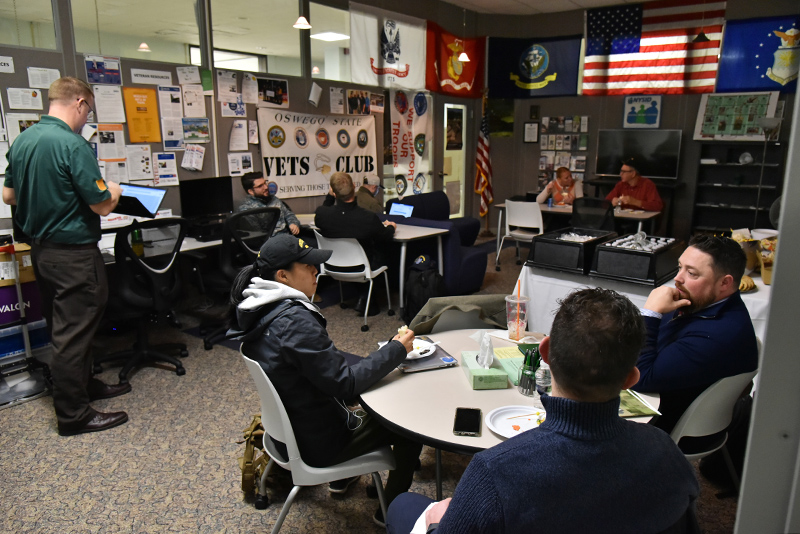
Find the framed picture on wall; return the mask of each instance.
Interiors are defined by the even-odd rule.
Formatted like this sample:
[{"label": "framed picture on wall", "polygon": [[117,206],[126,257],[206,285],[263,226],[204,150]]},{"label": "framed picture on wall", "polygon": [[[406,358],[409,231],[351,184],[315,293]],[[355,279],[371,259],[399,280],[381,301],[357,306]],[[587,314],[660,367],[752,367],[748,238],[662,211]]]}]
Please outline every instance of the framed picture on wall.
[{"label": "framed picture on wall", "polygon": [[661,101],[662,95],[630,95],[625,97],[623,112],[623,127],[635,129],[655,129],[659,128],[662,111]]},{"label": "framed picture on wall", "polygon": [[765,141],[764,133],[759,124],[758,119],[775,117],[778,99],[778,91],[773,92],[705,94],[701,98],[693,139],[698,140],[746,141]]},{"label": "framed picture on wall", "polygon": [[524,124],[524,143],[537,143],[538,141],[539,124],[536,122],[529,122]]}]

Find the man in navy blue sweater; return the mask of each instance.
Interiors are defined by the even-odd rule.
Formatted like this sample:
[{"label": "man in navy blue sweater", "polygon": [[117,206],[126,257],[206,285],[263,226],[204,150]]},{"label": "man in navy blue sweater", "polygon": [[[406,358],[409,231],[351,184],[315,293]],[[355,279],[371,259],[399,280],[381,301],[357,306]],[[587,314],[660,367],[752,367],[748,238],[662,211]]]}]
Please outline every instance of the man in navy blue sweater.
[{"label": "man in navy blue sweater", "polygon": [[547,418],[540,426],[475,455],[456,488],[453,498],[436,503],[421,495],[406,492],[395,499],[389,509],[386,523],[389,534],[409,533],[418,519],[425,527],[418,525],[413,532],[459,533],[513,533],[532,532],[641,534],[682,531],[692,519],[693,504],[700,490],[692,467],[666,433],[651,426],[619,418],[619,391],[637,382],[639,374],[635,364],[646,334],[639,310],[626,298],[610,290],[598,288],[576,291],[564,299],[555,318],[550,336],[539,345],[543,359],[551,366],[552,394],[541,396]]},{"label": "man in navy blue sweater", "polygon": [[661,398],[660,411],[663,415],[654,422],[656,426],[670,433],[687,408],[697,396],[719,379],[755,370],[758,365],[757,341],[749,314],[739,294],[738,287],[746,265],[746,257],[738,243],[725,237],[697,236],[690,241],[689,246],[679,259],[679,270],[675,278],[675,287],[660,286],[651,292],[642,311],[647,331],[646,342],[637,364],[641,377],[633,389],[638,391],[659,393]]}]

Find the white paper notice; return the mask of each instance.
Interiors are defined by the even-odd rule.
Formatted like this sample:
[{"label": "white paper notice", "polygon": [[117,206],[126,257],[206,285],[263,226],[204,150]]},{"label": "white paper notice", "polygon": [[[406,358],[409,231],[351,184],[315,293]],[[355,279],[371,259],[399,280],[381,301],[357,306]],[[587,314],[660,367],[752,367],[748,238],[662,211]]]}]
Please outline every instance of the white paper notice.
[{"label": "white paper notice", "polygon": [[90,141],[97,131],[97,124],[85,124],[80,133],[80,135],[88,141]]},{"label": "white paper notice", "polygon": [[183,97],[184,115],[188,118],[206,118],[206,113],[205,100],[204,98],[202,85],[183,85]]},{"label": "white paper notice", "polygon": [[40,89],[30,88],[8,88],[7,91],[9,107],[11,109],[21,109],[42,110],[42,93]]},{"label": "white paper notice", "polygon": [[7,113],[5,117],[6,119],[9,144],[13,144],[14,139],[24,130],[38,122],[40,118],[39,114],[25,113]]},{"label": "white paper notice", "polygon": [[203,167],[205,150],[204,146],[193,144],[187,145],[187,146],[182,159],[181,167],[188,170],[197,171],[201,171]]},{"label": "white paper notice", "polygon": [[164,150],[181,150],[184,148],[183,133],[183,126],[181,118],[165,118],[161,120],[162,128],[162,139],[164,147]]},{"label": "white paper notice", "polygon": [[128,173],[130,180],[134,181],[143,180],[153,180],[153,169],[151,148],[149,144],[138,144],[136,145],[126,145],[126,153],[128,165]]},{"label": "white paper notice", "polygon": [[95,107],[97,111],[97,122],[116,123],[125,123],[126,121],[122,97],[121,86],[105,85],[94,85],[93,87],[95,98]]},{"label": "white paper notice", "polygon": [[158,95],[160,114],[160,118],[183,118],[183,109],[181,88],[178,86],[158,86]]},{"label": "white paper notice", "polygon": [[140,69],[131,69],[131,83],[134,84],[161,85],[172,85],[172,74],[168,71],[160,71]]},{"label": "white paper notice", "polygon": [[125,161],[108,161],[104,162],[105,167],[105,172],[104,179],[107,181],[111,181],[117,183],[128,183],[129,179],[127,169],[127,165]]},{"label": "white paper notice", "polygon": [[9,56],[0,56],[0,73],[15,73],[14,66],[14,62],[13,57]]},{"label": "white paper notice", "polygon": [[9,142],[0,142],[0,175],[4,175],[6,171],[7,164],[7,160],[6,155],[8,151],[9,147]]},{"label": "white paper notice", "polygon": [[217,70],[217,79],[218,101],[223,102],[236,102],[238,97],[237,74],[235,71]]},{"label": "white paper notice", "polygon": [[124,139],[123,125],[119,124],[98,124],[97,136],[99,141],[98,146],[98,159],[108,161],[125,161],[126,157],[126,153]]},{"label": "white paper notice", "polygon": [[248,131],[249,135],[249,144],[259,144],[258,129],[258,122],[254,120],[248,120],[249,127]]},{"label": "white paper notice", "polygon": [[176,67],[178,79],[179,84],[183,85],[188,84],[200,84],[201,80],[199,71],[198,67],[194,66],[189,66],[187,67]]},{"label": "white paper notice", "polygon": [[240,151],[248,149],[248,120],[234,120],[232,125],[230,138],[229,141],[229,151]]},{"label": "white paper notice", "polygon": [[38,88],[49,89],[50,85],[56,80],[61,77],[59,70],[55,69],[32,67],[27,68],[29,83],[29,87]]},{"label": "white paper notice", "polygon": [[221,110],[221,117],[246,117],[246,109],[245,105],[242,100],[241,94],[237,94],[237,102],[220,102]]},{"label": "white paper notice", "polygon": [[230,176],[241,176],[245,173],[252,171],[252,153],[229,153],[228,158],[229,172]]},{"label": "white paper notice", "polygon": [[153,156],[156,162],[156,175],[153,183],[157,186],[178,186],[178,174],[176,160],[176,155],[173,153],[154,153]]},{"label": "white paper notice", "polygon": [[242,100],[244,103],[257,104],[258,100],[258,86],[256,77],[252,74],[248,73],[244,73],[242,83]]},{"label": "white paper notice", "polygon": [[330,87],[329,102],[330,100],[330,112],[333,114],[344,114],[344,89],[340,88]]}]

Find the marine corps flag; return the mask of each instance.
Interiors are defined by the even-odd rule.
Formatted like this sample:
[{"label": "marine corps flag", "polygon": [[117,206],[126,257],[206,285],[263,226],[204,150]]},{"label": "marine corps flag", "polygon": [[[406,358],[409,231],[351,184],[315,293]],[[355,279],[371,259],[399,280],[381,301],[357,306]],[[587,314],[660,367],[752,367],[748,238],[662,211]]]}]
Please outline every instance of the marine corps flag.
[{"label": "marine corps flag", "polygon": [[[481,98],[484,82],[484,64],[486,37],[473,38],[461,38],[445,31],[435,23],[427,20],[427,35],[426,88],[430,91],[468,98]],[[457,59],[462,52],[467,52],[470,62],[462,62]]]},{"label": "marine corps flag", "polygon": [[527,38],[523,39],[489,38],[488,67],[489,91],[493,98],[526,98],[546,96],[574,95],[578,93],[578,80],[581,45],[581,36],[546,39]]}]

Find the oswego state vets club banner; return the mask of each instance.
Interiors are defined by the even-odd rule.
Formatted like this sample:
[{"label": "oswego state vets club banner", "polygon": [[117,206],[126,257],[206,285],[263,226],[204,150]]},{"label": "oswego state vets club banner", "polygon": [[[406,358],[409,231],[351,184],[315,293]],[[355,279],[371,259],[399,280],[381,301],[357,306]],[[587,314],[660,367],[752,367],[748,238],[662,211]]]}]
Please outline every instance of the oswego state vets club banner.
[{"label": "oswego state vets club banner", "polygon": [[488,67],[489,95],[493,98],[526,98],[542,96],[573,95],[578,93],[578,75],[580,60],[581,36],[545,39],[527,38],[523,39],[489,38]]},{"label": "oswego state vets club banner", "polygon": [[385,87],[394,87],[416,90],[425,88],[425,49],[426,29],[424,20],[355,3],[350,3],[351,74],[353,83]]},{"label": "oswego state vets club banner", "polygon": [[[459,37],[443,30],[439,25],[427,20],[427,35],[426,88],[431,91],[469,98],[479,98],[483,89],[484,81],[484,65],[486,37],[468,38]],[[470,62],[462,62],[457,59],[462,52],[466,52]]]},{"label": "oswego state vets club banner", "polygon": [[365,176],[377,174],[377,167],[374,116],[333,116],[296,113],[285,110],[262,108],[257,110],[259,137],[263,159],[263,173],[267,182],[274,181],[278,186],[278,196],[286,198],[324,195],[328,192],[330,175],[336,172],[345,172],[351,175],[357,187],[361,184]]}]

